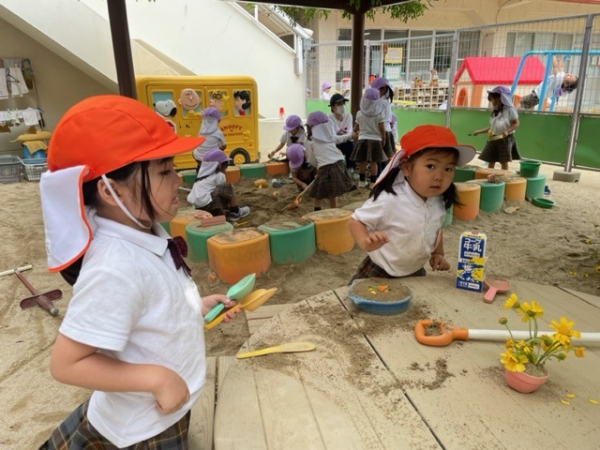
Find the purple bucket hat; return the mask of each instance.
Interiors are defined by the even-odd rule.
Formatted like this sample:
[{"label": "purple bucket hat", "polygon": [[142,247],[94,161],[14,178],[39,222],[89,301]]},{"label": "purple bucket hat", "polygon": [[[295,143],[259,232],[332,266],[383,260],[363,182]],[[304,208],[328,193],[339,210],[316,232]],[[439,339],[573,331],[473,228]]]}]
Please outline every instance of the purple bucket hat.
[{"label": "purple bucket hat", "polygon": [[510,96],[510,91],[507,87],[503,86],[497,86],[491,90],[487,90],[488,94],[498,94],[502,95],[503,94],[509,96]]},{"label": "purple bucket hat", "polygon": [[307,119],[307,125],[313,127],[318,125],[323,124],[328,122],[328,116],[324,113],[320,111],[316,111],[311,113],[310,113]]},{"label": "purple bucket hat", "polygon": [[378,100],[380,97],[379,91],[375,88],[369,88],[364,91],[363,98],[369,100]]},{"label": "purple bucket hat", "polygon": [[227,156],[223,151],[216,147],[211,149],[205,154],[203,158],[203,162],[216,162],[221,163],[231,160]]},{"label": "purple bucket hat", "polygon": [[331,88],[331,84],[328,82],[324,82],[322,85],[322,89],[324,90],[328,88]]},{"label": "purple bucket hat", "polygon": [[217,108],[213,107],[208,107],[202,111],[202,116],[205,117],[210,117],[214,118],[218,120],[221,120],[221,114],[219,110]]},{"label": "purple bucket hat", "polygon": [[383,77],[377,77],[379,78],[375,78],[371,84],[371,88],[378,89],[389,85],[389,83],[387,79]]},{"label": "purple bucket hat", "polygon": [[302,145],[298,144],[293,144],[288,147],[286,151],[286,155],[289,161],[289,165],[291,169],[295,169],[299,167],[303,164],[304,160],[305,151]]},{"label": "purple bucket hat", "polygon": [[302,121],[300,117],[296,115],[292,115],[288,116],[283,127],[284,130],[289,131],[290,131],[298,127],[302,127],[303,126]]}]

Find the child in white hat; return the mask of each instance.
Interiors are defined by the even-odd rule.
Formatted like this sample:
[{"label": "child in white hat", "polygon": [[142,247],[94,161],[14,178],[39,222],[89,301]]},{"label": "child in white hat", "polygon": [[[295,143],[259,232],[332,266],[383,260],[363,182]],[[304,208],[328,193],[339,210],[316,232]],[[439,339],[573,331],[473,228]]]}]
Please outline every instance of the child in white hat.
[{"label": "child in white hat", "polygon": [[48,152],[48,171],[41,176],[40,190],[50,271],[68,271],[66,278],[73,283],[73,295],[52,350],[50,368],[52,376],[60,382],[93,391],[89,400],[79,405],[39,449],[66,450],[76,448],[188,448],[187,437],[191,409],[205,385],[206,369],[202,316],[218,303],[233,305],[223,294],[201,297],[183,258],[185,241],[171,239],[160,223],[173,220],[179,206],[178,191],[181,181],[174,169],[173,155],[189,151],[203,142],[203,138],[179,138],[158,115],[137,100],[111,95],[88,98],[69,109],[55,128]]},{"label": "child in white hat", "polygon": [[337,208],[337,198],[345,193],[357,188],[347,172],[343,155],[335,145],[350,140],[351,135],[335,136],[327,115],[319,110],[309,114],[307,119],[308,137],[306,152],[306,159],[313,167],[317,167],[317,175],[308,196],[314,199],[314,211],[321,210],[321,203],[323,199],[328,199],[331,208]]},{"label": "child in white hat", "polygon": [[226,181],[225,173],[230,160],[223,151],[217,148],[213,148],[207,152],[204,156],[203,162],[191,191],[186,199],[197,208],[209,212],[214,216],[220,215],[224,215],[226,210],[229,212],[228,218],[232,222],[236,222],[241,218],[246,217],[250,212],[250,208],[246,206],[239,207],[237,198],[233,184]]}]

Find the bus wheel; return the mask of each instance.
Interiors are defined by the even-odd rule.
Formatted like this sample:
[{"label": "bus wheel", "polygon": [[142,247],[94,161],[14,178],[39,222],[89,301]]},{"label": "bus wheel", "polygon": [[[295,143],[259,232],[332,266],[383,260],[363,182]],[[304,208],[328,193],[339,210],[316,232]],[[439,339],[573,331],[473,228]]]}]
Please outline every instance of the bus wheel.
[{"label": "bus wheel", "polygon": [[250,163],[250,157],[247,151],[241,148],[236,148],[231,152],[229,156],[232,160],[234,165],[240,165],[246,163]]}]

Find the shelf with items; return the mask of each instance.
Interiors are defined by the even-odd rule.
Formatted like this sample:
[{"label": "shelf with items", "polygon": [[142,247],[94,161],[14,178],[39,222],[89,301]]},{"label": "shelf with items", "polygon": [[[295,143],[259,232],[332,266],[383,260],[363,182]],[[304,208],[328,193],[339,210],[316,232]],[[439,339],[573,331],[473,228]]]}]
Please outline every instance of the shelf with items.
[{"label": "shelf with items", "polygon": [[27,158],[38,152],[37,158],[41,153],[45,158],[45,141],[32,139],[34,134],[43,130],[44,124],[42,113],[39,103],[31,62],[28,58],[8,57],[0,57],[0,153],[10,153],[23,152],[23,156]]},{"label": "shelf with items", "polygon": [[406,104],[413,106],[427,108],[438,108],[443,103],[447,96],[447,92],[448,88],[443,86],[418,86],[420,87],[398,88],[394,88],[394,102],[400,104]]}]

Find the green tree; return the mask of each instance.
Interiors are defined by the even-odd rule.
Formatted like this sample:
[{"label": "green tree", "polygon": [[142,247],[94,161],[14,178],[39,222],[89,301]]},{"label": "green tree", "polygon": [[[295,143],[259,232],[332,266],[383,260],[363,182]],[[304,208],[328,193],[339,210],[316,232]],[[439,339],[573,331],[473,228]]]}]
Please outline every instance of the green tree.
[{"label": "green tree", "polygon": [[[388,14],[390,18],[400,20],[405,23],[411,19],[415,19],[423,15],[434,0],[417,0],[404,3],[397,5],[385,6],[381,6],[381,0],[349,0],[345,2],[347,6],[342,12],[342,17],[350,19],[353,13],[360,12],[364,12],[366,17],[373,21],[377,13]],[[295,20],[302,23],[310,22],[313,19],[327,19],[332,10],[308,8],[304,8],[285,6],[278,7]]]}]

